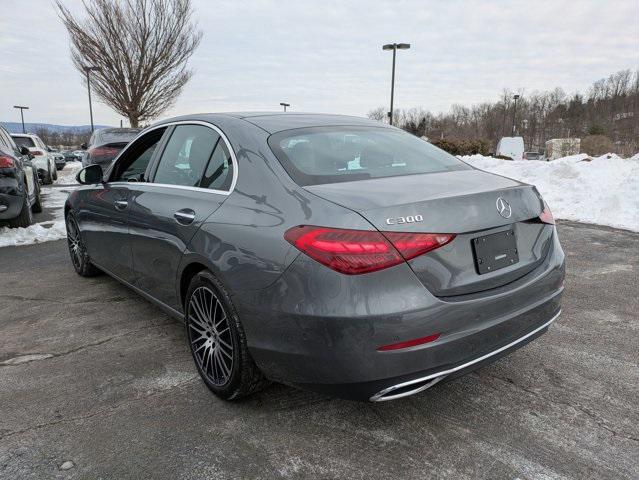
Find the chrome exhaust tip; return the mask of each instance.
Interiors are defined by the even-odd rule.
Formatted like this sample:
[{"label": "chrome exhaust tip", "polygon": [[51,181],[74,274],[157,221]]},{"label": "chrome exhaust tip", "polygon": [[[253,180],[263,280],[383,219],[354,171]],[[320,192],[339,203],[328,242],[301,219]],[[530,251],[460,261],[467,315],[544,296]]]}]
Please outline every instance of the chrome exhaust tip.
[{"label": "chrome exhaust tip", "polygon": [[442,375],[436,376],[434,378],[418,379],[414,381],[406,382],[391,386],[384,389],[372,396],[369,400],[372,402],[378,402],[394,400],[416,394],[425,390],[431,387],[447,376],[446,374]]}]

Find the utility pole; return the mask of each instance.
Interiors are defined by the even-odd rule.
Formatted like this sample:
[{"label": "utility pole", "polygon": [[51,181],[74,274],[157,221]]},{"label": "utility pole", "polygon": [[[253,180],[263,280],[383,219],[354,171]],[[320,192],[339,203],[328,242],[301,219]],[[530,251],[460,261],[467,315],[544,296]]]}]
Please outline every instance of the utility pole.
[{"label": "utility pole", "polygon": [[91,131],[93,134],[94,130],[94,127],[92,109],[91,93],[90,82],[90,72],[93,71],[99,71],[100,69],[99,67],[91,66],[86,66],[88,67],[84,67],[85,73],[86,71],[86,76],[88,92],[89,105],[90,113]]},{"label": "utility pole", "polygon": [[516,134],[516,113],[517,101],[521,95],[515,94],[513,98],[514,98],[513,118],[512,125],[512,136],[514,137]]},{"label": "utility pole", "polygon": [[410,44],[402,43],[395,43],[383,45],[382,50],[393,50],[392,71],[391,91],[390,106],[390,111],[388,112],[389,122],[390,125],[393,125],[394,94],[395,73],[396,57],[396,53],[399,48],[401,50],[410,48]]},{"label": "utility pole", "polygon": [[20,109],[22,126],[22,133],[26,133],[25,128],[24,122],[24,118],[23,111],[29,109],[29,107],[27,106],[15,106],[15,104],[13,108]]}]

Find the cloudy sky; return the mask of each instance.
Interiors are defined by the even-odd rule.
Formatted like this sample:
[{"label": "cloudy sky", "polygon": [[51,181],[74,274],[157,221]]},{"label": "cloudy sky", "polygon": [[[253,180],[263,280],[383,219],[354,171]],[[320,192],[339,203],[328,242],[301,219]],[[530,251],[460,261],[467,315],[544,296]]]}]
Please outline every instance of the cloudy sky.
[{"label": "cloudy sky", "polygon": [[[497,99],[503,87],[529,92],[562,86],[567,92],[584,91],[594,81],[620,69],[639,69],[639,1],[481,1],[268,0],[248,1],[194,0],[197,21],[205,37],[190,63],[196,73],[176,103],[163,117],[194,112],[244,110],[277,110],[281,101],[291,102],[293,110],[364,115],[373,108],[389,103],[391,53],[380,50],[383,43],[408,42],[412,49],[398,53],[395,106],[399,108],[420,107],[441,112],[456,103],[468,104]],[[19,113],[11,107],[16,104],[30,105],[26,121],[75,125],[88,123],[87,92],[71,63],[66,32],[57,16],[51,0],[0,0],[0,121],[19,121]],[[93,105],[96,124],[119,124],[120,117],[104,104]],[[80,0],[65,0],[65,4],[80,13]]]}]

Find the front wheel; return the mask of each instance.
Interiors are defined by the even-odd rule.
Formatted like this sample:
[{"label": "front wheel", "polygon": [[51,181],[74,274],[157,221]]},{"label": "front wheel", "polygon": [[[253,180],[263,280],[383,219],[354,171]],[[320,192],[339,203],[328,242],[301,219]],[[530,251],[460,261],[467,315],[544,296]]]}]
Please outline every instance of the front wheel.
[{"label": "front wheel", "polygon": [[73,215],[74,214],[68,213],[66,219],[66,223],[68,247],[73,265],[76,272],[83,277],[90,277],[95,276],[101,273],[101,271],[91,263],[76,220]]},{"label": "front wheel", "polygon": [[237,399],[251,394],[263,388],[268,382],[255,364],[248,350],[244,331],[226,290],[213,275],[205,271],[195,276],[191,282],[185,299],[185,321],[188,341],[198,372],[209,389],[218,396],[227,400]]}]

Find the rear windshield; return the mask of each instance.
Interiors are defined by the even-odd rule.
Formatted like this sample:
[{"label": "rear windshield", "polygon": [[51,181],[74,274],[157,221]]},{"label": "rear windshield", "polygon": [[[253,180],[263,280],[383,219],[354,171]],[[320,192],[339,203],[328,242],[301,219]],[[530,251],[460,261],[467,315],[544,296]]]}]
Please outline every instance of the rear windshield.
[{"label": "rear windshield", "polygon": [[18,147],[22,147],[23,146],[28,148],[30,147],[34,147],[36,146],[33,140],[29,137],[13,137],[13,138],[15,142]]},{"label": "rear windshield", "polygon": [[136,137],[140,130],[138,129],[103,129],[105,130],[96,131],[95,136],[91,141],[91,144],[96,145],[102,145],[112,143],[119,143],[126,144]]},{"label": "rear windshield", "polygon": [[332,126],[298,129],[285,131],[272,135],[268,141],[271,148],[284,168],[297,184],[302,186],[333,183],[397,176],[470,169],[470,167],[453,156],[408,133],[382,127],[336,127]]}]

